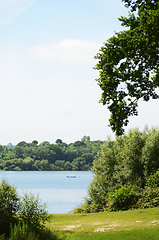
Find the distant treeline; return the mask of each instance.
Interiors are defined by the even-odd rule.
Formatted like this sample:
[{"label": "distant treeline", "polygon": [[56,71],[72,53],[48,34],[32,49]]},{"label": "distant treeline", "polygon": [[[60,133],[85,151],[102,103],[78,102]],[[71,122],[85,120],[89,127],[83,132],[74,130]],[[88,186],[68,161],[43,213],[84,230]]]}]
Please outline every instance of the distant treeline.
[{"label": "distant treeline", "polygon": [[38,144],[38,141],[35,140],[30,143],[23,141],[18,143],[15,147],[3,146],[0,145],[0,170],[9,171],[40,171],[38,170],[45,171],[73,171],[78,170],[85,171],[89,170],[92,166],[93,161],[96,157],[97,153],[101,148],[101,146],[104,142],[99,140],[95,141],[90,141],[90,137],[84,136],[81,141],[77,141],[73,143],[68,144],[59,139],[56,140],[55,144],[51,144],[47,141],[41,142],[43,143]]}]

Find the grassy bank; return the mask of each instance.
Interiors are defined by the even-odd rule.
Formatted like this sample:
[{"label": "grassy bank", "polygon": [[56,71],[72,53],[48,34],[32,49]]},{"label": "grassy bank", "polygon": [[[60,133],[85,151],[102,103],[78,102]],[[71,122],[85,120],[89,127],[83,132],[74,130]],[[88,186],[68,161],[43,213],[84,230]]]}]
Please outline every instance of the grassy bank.
[{"label": "grassy bank", "polygon": [[133,210],[118,212],[109,212],[86,214],[52,214],[51,222],[46,224],[46,226],[55,232],[59,237],[59,239],[78,240],[105,240],[109,239],[114,240],[121,240],[125,239],[134,240],[148,240],[155,239],[155,240],[159,239],[159,208],[155,208],[151,209],[143,209]]}]

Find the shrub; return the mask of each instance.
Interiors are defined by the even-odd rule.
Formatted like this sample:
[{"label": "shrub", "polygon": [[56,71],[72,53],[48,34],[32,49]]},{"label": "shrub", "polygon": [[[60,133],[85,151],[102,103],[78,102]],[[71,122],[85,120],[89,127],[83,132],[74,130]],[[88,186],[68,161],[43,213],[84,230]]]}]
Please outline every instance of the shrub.
[{"label": "shrub", "polygon": [[136,194],[132,186],[127,186],[125,185],[120,188],[114,191],[115,192],[110,192],[108,196],[108,206],[109,210],[113,211],[122,210],[127,210],[131,208],[134,204],[136,200]]},{"label": "shrub", "polygon": [[44,228],[46,229],[39,229],[38,233],[33,232],[27,224],[23,222],[19,222],[17,226],[16,224],[13,228],[11,225],[11,231],[9,240],[45,240],[57,240],[57,238],[50,229]]},{"label": "shrub", "polygon": [[42,204],[40,200],[39,201],[39,196],[35,197],[34,194],[30,193],[24,193],[24,195],[21,200],[20,203],[19,211],[18,212],[19,216],[22,220],[23,221],[29,225],[29,227],[36,229],[38,229],[42,228],[45,222],[49,220],[49,216],[47,211],[46,210],[46,204]]},{"label": "shrub", "polygon": [[13,186],[9,185],[5,179],[3,179],[0,185],[0,235],[4,234],[9,235],[10,229],[10,223],[15,224],[16,220],[15,214],[17,213],[19,206],[19,198],[17,194],[16,188]]},{"label": "shrub", "polygon": [[152,188],[156,188],[159,187],[159,170],[157,171],[153,174],[150,175],[147,180],[147,186]]},{"label": "shrub", "polygon": [[[17,194],[16,188],[8,184],[6,180],[3,179],[0,185],[0,239],[4,239],[10,235],[10,239],[13,240],[29,239],[33,239],[33,232],[35,232],[36,238],[40,234],[44,236],[45,229],[43,228],[45,221],[49,220],[49,216],[46,210],[46,204],[42,204],[38,196],[34,198],[34,194],[25,193],[21,200]],[[52,236],[50,232],[46,231],[48,235]],[[36,239],[40,239],[39,237]],[[30,238],[27,237],[30,236]],[[40,238],[43,239],[45,238]]]},{"label": "shrub", "polygon": [[140,208],[148,208],[159,207],[159,188],[144,187],[146,188],[143,191],[141,196],[138,200],[136,205]]},{"label": "shrub", "polygon": [[34,236],[34,234],[32,232],[31,233],[27,224],[23,222],[22,225],[19,221],[18,225],[14,225],[14,227],[11,226],[11,229],[10,236],[9,240],[28,240],[35,239]]}]

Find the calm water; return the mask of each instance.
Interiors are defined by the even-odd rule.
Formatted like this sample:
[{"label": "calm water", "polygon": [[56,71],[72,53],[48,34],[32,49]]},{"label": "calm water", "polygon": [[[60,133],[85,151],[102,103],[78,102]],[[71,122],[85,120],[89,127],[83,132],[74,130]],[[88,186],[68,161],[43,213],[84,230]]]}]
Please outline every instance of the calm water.
[{"label": "calm water", "polygon": [[[93,178],[92,172],[84,171],[37,171],[0,171],[0,183],[3,178],[7,179],[8,183],[16,187],[20,195],[24,192],[28,191],[34,193],[36,197],[37,193],[38,194],[43,203],[47,203],[47,209],[49,213],[60,214],[65,214],[72,210],[78,205],[83,202],[83,198],[87,195],[86,191],[90,182]],[[75,175],[77,178],[67,178],[67,175]]]}]

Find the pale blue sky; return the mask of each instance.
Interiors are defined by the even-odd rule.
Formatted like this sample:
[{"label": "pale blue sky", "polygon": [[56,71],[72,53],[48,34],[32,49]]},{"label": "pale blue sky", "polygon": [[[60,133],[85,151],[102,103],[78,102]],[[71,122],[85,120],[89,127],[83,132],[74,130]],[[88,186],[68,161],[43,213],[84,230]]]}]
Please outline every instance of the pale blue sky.
[{"label": "pale blue sky", "polygon": [[[120,0],[44,0],[0,0],[0,89],[1,111],[0,144],[6,144],[10,142],[16,144],[21,141],[31,142],[36,139],[39,143],[45,140],[53,144],[58,137],[68,143],[79,140],[85,135],[91,136],[91,140],[106,140],[108,136],[115,137],[108,125],[109,112],[104,105],[98,103],[101,92],[95,81],[98,76],[98,72],[92,69],[96,62],[93,57],[106,40],[113,35],[115,31],[123,30],[118,19],[121,15],[127,15],[128,11]],[[141,101],[139,112],[139,116],[130,119],[130,123],[126,130],[136,126],[142,129],[147,124],[149,127],[154,126],[158,126],[159,113],[158,112],[158,100],[143,104]]]}]

